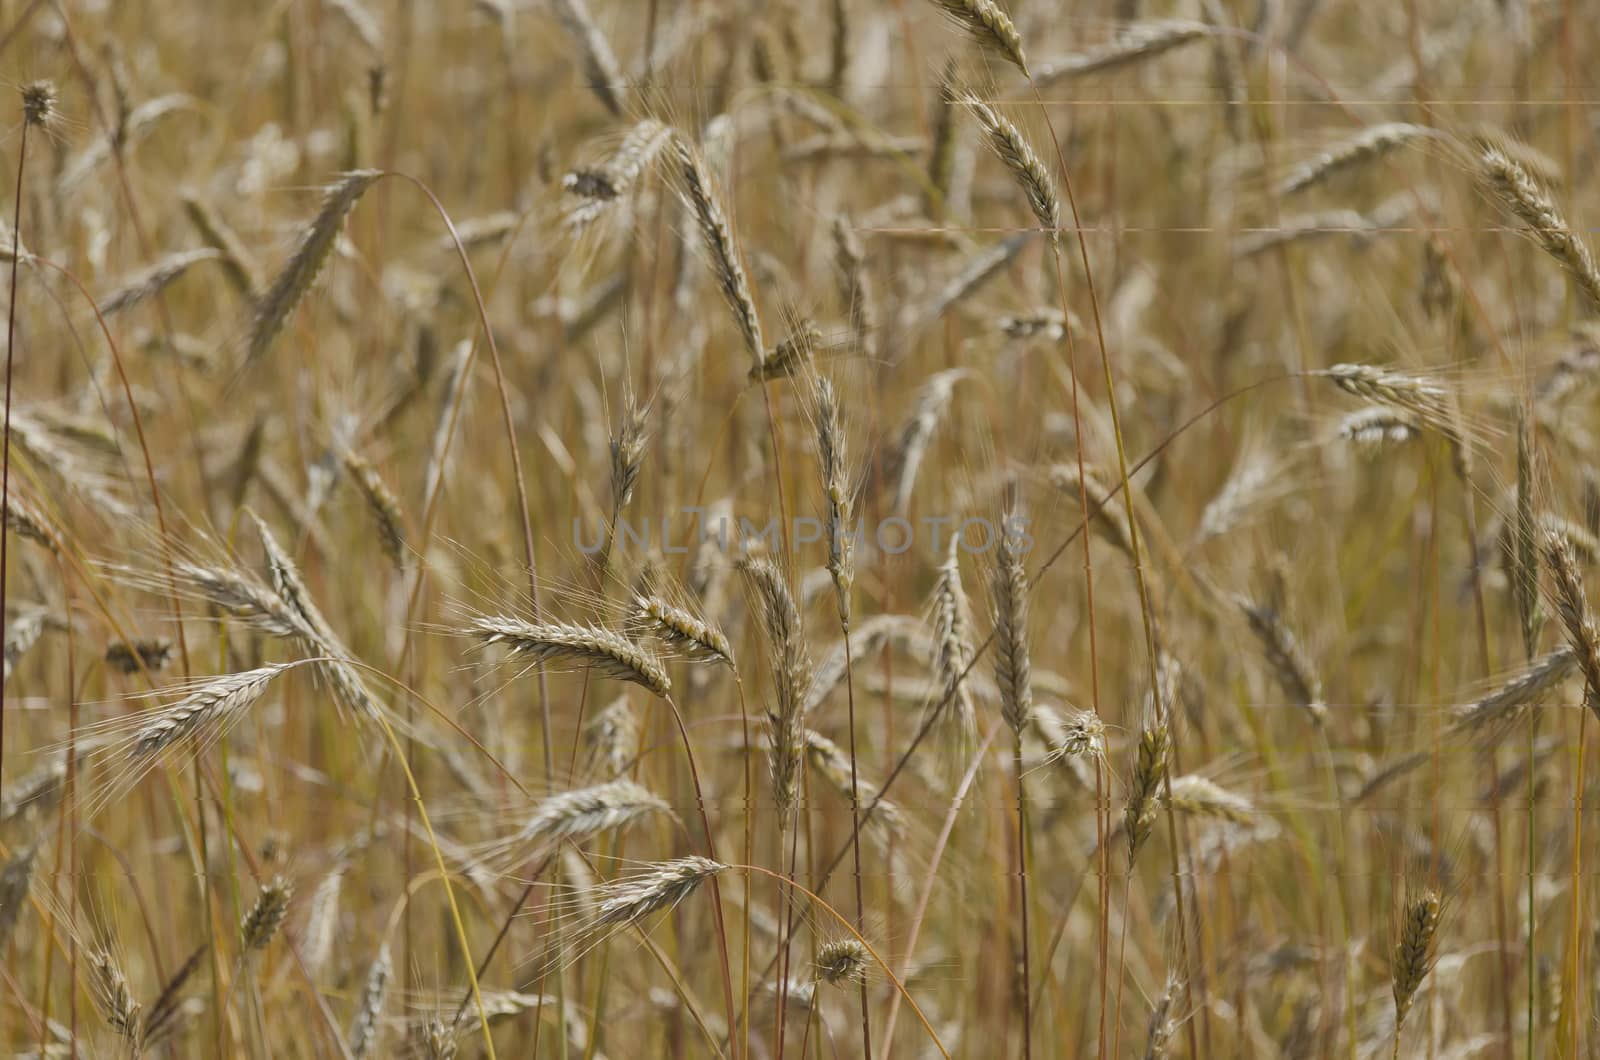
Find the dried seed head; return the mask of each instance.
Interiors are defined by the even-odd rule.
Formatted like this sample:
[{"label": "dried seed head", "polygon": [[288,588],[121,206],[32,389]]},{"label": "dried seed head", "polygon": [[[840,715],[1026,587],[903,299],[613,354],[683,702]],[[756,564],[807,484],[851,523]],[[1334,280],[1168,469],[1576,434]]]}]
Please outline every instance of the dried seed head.
[{"label": "dried seed head", "polygon": [[755,589],[771,654],[776,690],[776,708],[768,713],[771,748],[771,769],[781,831],[786,830],[798,797],[798,784],[803,744],[803,721],[804,707],[813,672],[806,645],[801,616],[781,571],[768,560],[751,560],[742,565]]},{"label": "dried seed head", "polygon": [[560,623],[532,623],[500,616],[476,616],[467,621],[467,631],[487,644],[503,643],[514,652],[542,661],[566,661],[593,667],[606,676],[639,684],[664,697],[670,694],[671,683],[665,669],[653,655],[618,633],[597,626]]},{"label": "dried seed head", "polygon": [[1365,364],[1341,363],[1319,372],[1348,393],[1373,402],[1416,415],[1429,424],[1439,426],[1450,422],[1447,407],[1448,391],[1443,386],[1424,377]]},{"label": "dried seed head", "polygon": [[300,940],[301,957],[314,980],[323,969],[332,954],[338,931],[339,910],[344,876],[344,868],[341,864],[322,879],[309,900],[309,910]]},{"label": "dried seed head", "polygon": [[904,518],[908,511],[918,472],[935,430],[948,411],[956,384],[970,374],[965,368],[954,368],[939,373],[929,378],[917,392],[910,415],[900,428],[895,445],[887,461],[892,492],[891,510],[894,516]]},{"label": "dried seed head", "polygon": [[269,348],[300,301],[310,289],[334,248],[340,228],[361,197],[384,174],[378,170],[358,170],[345,173],[326,191],[320,211],[307,228],[300,243],[266,292],[261,296],[250,329],[247,352],[248,360],[255,361]]},{"label": "dried seed head", "polygon": [[453,1060],[458,1054],[458,1039],[453,1026],[436,1016],[429,1016],[419,1033],[425,1055],[430,1060]]},{"label": "dried seed head", "polygon": [[135,999],[127,979],[113,955],[101,946],[92,951],[89,958],[89,970],[91,991],[102,1017],[110,1028],[132,1045],[136,1054],[142,1042],[142,1006]]},{"label": "dried seed head", "polygon": [[1034,77],[1035,84],[1042,89],[1060,80],[1108,71],[1156,57],[1191,41],[1211,34],[1211,27],[1204,23],[1179,19],[1164,19],[1133,23],[1125,27],[1108,43],[1046,63],[1037,70]]},{"label": "dried seed head", "polygon": [[1155,1002],[1149,1019],[1145,1060],[1164,1060],[1169,1054],[1170,1044],[1177,1027],[1175,1009],[1182,992],[1182,981],[1177,975],[1169,973],[1163,992]]},{"label": "dried seed head", "polygon": [[592,787],[557,794],[539,803],[514,839],[518,844],[541,843],[564,839],[580,841],[605,831],[626,826],[653,813],[673,814],[667,803],[638,783],[627,779],[619,779]]},{"label": "dried seed head", "polygon": [[567,212],[564,223],[570,232],[580,232],[608,212],[634,185],[673,137],[672,128],[654,119],[646,118],[634,125],[622,140],[614,154],[601,165],[576,169],[563,177],[562,188],[577,201]]},{"label": "dried seed head", "polygon": [[66,771],[65,756],[60,756],[0,790],[0,825],[6,824],[25,815],[42,814],[50,809],[62,793]]},{"label": "dried seed head", "polygon": [[863,357],[870,359],[876,355],[877,310],[870,277],[865,261],[865,253],[858,235],[850,219],[842,214],[835,217],[831,228],[840,295],[847,307],[855,345]]},{"label": "dried seed head", "polygon": [[928,152],[927,171],[929,187],[925,194],[925,200],[929,215],[941,220],[945,213],[945,200],[949,194],[956,160],[955,111],[959,65],[956,56],[950,56],[942,69],[937,90],[937,103],[934,108],[932,137]]},{"label": "dried seed head", "polygon": [[56,536],[45,517],[26,502],[13,495],[8,498],[5,511],[5,525],[8,530],[43,547],[54,555],[60,552]]},{"label": "dried seed head", "polygon": [[766,356],[766,349],[755,301],[727,217],[717,196],[710,173],[697,150],[680,136],[673,139],[682,200],[696,219],[712,268],[749,354],[758,370],[762,367]]},{"label": "dried seed head", "polygon": [[699,856],[690,857],[657,863],[641,873],[619,880],[606,883],[595,889],[595,916],[592,927],[601,928],[633,924],[655,912],[674,907],[691,894],[704,882],[725,870],[727,866]]},{"label": "dried seed head", "polygon": [[[1032,685],[1027,623],[1028,607],[1028,587],[1017,536],[1003,530],[999,533],[997,567],[991,580],[991,595],[993,599],[996,649],[995,678],[1000,691],[1001,709],[1004,719],[1018,740],[1030,721],[1032,709]],[[1002,526],[1010,526],[1015,515],[1008,515]]]},{"label": "dried seed head", "polygon": [[1001,317],[998,322],[998,329],[1009,338],[1020,340],[1039,338],[1059,342],[1066,338],[1069,327],[1076,333],[1080,325],[1075,315],[1063,314],[1061,310],[1048,307],[1043,307],[1027,314]]},{"label": "dried seed head", "polygon": [[606,774],[615,777],[624,772],[639,754],[642,729],[638,716],[624,694],[604,709],[585,727],[585,740],[591,759],[604,762]]},{"label": "dried seed head", "polygon": [[0,953],[5,950],[27,900],[32,879],[37,846],[33,845],[15,854],[0,870]]},{"label": "dried seed head", "polygon": [[963,768],[968,751],[976,735],[977,721],[968,672],[973,661],[970,608],[960,574],[959,535],[953,535],[944,561],[939,568],[934,604],[934,669],[943,687],[944,723],[953,734],[951,759]]},{"label": "dried seed head", "polygon": [[584,0],[553,0],[551,6],[557,18],[578,49],[587,83],[598,99],[614,117],[622,117],[627,88],[620,66],[609,43],[595,22]]},{"label": "dried seed head", "polygon": [[1523,710],[1538,703],[1577,669],[1577,659],[1571,648],[1563,647],[1534,661],[1527,669],[1481,698],[1456,710],[1453,729],[1476,733],[1501,732],[1504,725],[1521,716]]},{"label": "dried seed head", "polygon": [[1297,639],[1275,610],[1239,597],[1237,601],[1244,613],[1252,631],[1258,638],[1276,679],[1285,692],[1301,707],[1309,713],[1313,722],[1320,726],[1325,722],[1326,710],[1320,677]]},{"label": "dried seed head", "polygon": [[135,760],[159,754],[188,736],[229,724],[258,700],[275,677],[296,664],[271,665],[253,670],[217,677],[199,686],[173,705],[153,712],[153,717],[136,731],[129,742],[128,755]]},{"label": "dried seed head", "polygon": [[1399,939],[1396,945],[1392,969],[1392,981],[1397,1031],[1403,1025],[1417,991],[1434,964],[1437,952],[1437,932],[1441,915],[1441,898],[1437,892],[1428,889],[1419,897],[1409,902],[1404,910]]},{"label": "dried seed head", "polygon": [[861,775],[859,768],[852,774],[850,759],[840,747],[819,733],[808,729],[805,733],[807,759],[813,768],[844,799],[858,798],[861,808],[876,807],[861,823],[862,831],[882,844],[905,834],[906,820],[898,805],[881,795],[881,788]]},{"label": "dried seed head", "polygon": [[1342,419],[1338,427],[1339,437],[1355,446],[1365,455],[1374,456],[1386,448],[1402,445],[1415,437],[1420,426],[1415,416],[1406,411],[1380,406],[1371,406],[1352,413]]},{"label": "dried seed head", "polygon": [[1105,727],[1100,718],[1092,712],[1075,710],[1064,714],[1043,703],[1035,703],[1033,710],[1033,724],[1047,747],[1047,761],[1053,762],[1064,758],[1099,757],[1105,753]]},{"label": "dried seed head", "polygon": [[251,516],[268,563],[274,588],[289,610],[289,635],[293,637],[310,653],[327,658],[317,663],[318,670],[328,678],[337,705],[361,719],[379,716],[383,709],[368,688],[362,675],[353,664],[351,654],[318,608],[295,563],[277,540],[266,523],[252,512]]},{"label": "dried seed head", "polygon": [[983,49],[992,51],[1013,64],[1027,77],[1028,71],[1020,36],[1010,18],[993,0],[932,0],[951,21],[964,30]]},{"label": "dried seed head", "polygon": [[612,509],[614,519],[630,502],[640,473],[648,438],[646,431],[650,402],[638,405],[631,392],[627,396],[622,420],[610,439]]},{"label": "dried seed head", "polygon": [[1016,126],[1011,121],[974,95],[968,94],[957,100],[972,111],[985,133],[992,150],[1009,169],[1024,192],[1031,210],[1052,242],[1058,239],[1060,226],[1060,206],[1050,174]]},{"label": "dried seed head", "polygon": [[192,192],[186,191],[180,196],[187,217],[205,243],[221,255],[220,261],[228,281],[247,302],[253,302],[257,296],[260,284],[260,272],[258,262],[237,234],[206,200],[200,198]]},{"label": "dried seed head", "polygon": [[220,252],[211,247],[173,254],[125,281],[122,286],[99,301],[100,314],[109,317],[144,303],[178,280],[195,265],[220,258]]},{"label": "dried seed head", "polygon": [[1278,194],[1287,195],[1302,191],[1359,165],[1379,159],[1401,146],[1435,133],[1430,127],[1402,122],[1395,122],[1371,126],[1344,140],[1337,142],[1321,154],[1297,168],[1279,185]]},{"label": "dried seed head", "polygon": [[132,642],[116,641],[108,646],[104,658],[106,663],[124,675],[132,675],[143,669],[155,674],[164,670],[171,661],[174,645],[170,640],[164,637],[137,639]]},{"label": "dried seed head", "polygon": [[1600,271],[1589,248],[1573,230],[1548,194],[1519,162],[1499,146],[1490,145],[1483,148],[1479,160],[1484,180],[1503,207],[1524,223],[1540,246],[1569,273],[1593,309],[1600,309]]},{"label": "dried seed head", "polygon": [[636,617],[645,630],[691,658],[723,663],[731,668],[734,664],[731,645],[727,637],[718,629],[686,609],[671,604],[661,597],[653,595],[635,597]]},{"label": "dried seed head", "polygon": [[1140,849],[1151,833],[1157,816],[1158,796],[1168,769],[1169,731],[1165,722],[1153,721],[1145,725],[1141,733],[1124,816],[1124,826],[1129,838],[1129,863],[1131,867]]},{"label": "dried seed head", "polygon": [[398,570],[404,568],[405,542],[404,524],[398,498],[373,466],[354,450],[346,449],[343,455],[344,466],[353,478],[377,526],[384,551],[393,566]]},{"label": "dried seed head", "polygon": [[1600,715],[1600,632],[1588,604],[1583,584],[1571,546],[1566,537],[1546,528],[1540,541],[1544,557],[1551,570],[1555,591],[1555,609],[1564,627],[1579,668],[1586,681],[1585,703]]},{"label": "dried seed head", "polygon": [[871,959],[867,948],[856,938],[843,938],[824,943],[818,948],[815,963],[816,978],[831,985],[844,987],[863,983],[867,979]]},{"label": "dried seed head", "polygon": [[792,377],[809,368],[812,364],[816,349],[824,343],[825,337],[816,323],[810,319],[801,319],[795,326],[792,332],[766,353],[760,363],[749,371],[748,378],[751,382],[761,382]]},{"label": "dried seed head", "polygon": [[392,971],[392,963],[389,946],[385,941],[369,969],[360,999],[360,1003],[349,1036],[350,1054],[357,1060],[363,1060],[375,1050],[382,1028],[381,1019]]},{"label": "dried seed head", "polygon": [[1237,824],[1247,824],[1255,818],[1255,807],[1247,798],[1222,788],[1208,778],[1195,774],[1174,778],[1171,782],[1171,804],[1174,810],[1194,816],[1211,818]]},{"label": "dried seed head", "polygon": [[286,914],[294,889],[282,876],[276,876],[262,887],[254,903],[241,920],[240,931],[244,951],[260,950],[266,948],[281,925]]},{"label": "dried seed head", "polygon": [[851,612],[851,591],[854,575],[854,540],[849,528],[852,510],[848,471],[846,467],[846,441],[842,426],[839,400],[831,381],[823,377],[818,380],[817,399],[818,449],[828,510],[827,536],[829,553],[827,567],[834,586],[840,621],[848,624]]},{"label": "dried seed head", "polygon": [[56,114],[57,91],[53,82],[49,80],[37,80],[22,86],[21,93],[25,122],[36,127],[47,126]]}]

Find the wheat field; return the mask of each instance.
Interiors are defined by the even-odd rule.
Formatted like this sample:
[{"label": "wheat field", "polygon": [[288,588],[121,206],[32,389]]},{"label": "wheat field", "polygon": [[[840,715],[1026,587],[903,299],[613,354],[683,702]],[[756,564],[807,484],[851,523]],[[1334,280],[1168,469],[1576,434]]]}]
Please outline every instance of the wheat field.
[{"label": "wheat field", "polygon": [[14,1057],[1318,1058],[1600,1057],[1600,824],[1600,618],[1600,268],[1597,264],[1600,21],[1588,0],[828,0],[282,0],[0,0],[0,260],[7,282],[0,566],[0,1044]]}]

